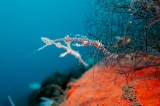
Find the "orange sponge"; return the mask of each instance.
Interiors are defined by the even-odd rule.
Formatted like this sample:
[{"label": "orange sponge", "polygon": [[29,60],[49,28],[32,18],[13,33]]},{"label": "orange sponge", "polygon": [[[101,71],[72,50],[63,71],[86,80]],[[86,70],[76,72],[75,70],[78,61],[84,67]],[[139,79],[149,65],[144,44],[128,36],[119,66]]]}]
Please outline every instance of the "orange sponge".
[{"label": "orange sponge", "polygon": [[147,80],[142,80],[137,82],[134,86],[134,92],[136,96],[136,100],[144,106],[160,106],[160,80],[158,79],[149,79]]},{"label": "orange sponge", "polygon": [[[68,91],[66,99],[61,105],[62,106],[134,106],[160,106],[160,80],[155,77],[155,73],[155,68],[151,67],[141,69],[131,74],[132,73],[124,74],[120,74],[116,72],[121,68],[117,65],[111,66],[107,66],[101,65],[99,66],[95,65],[95,66],[86,72],[77,82],[73,83],[69,83],[68,85],[71,89]],[[128,68],[127,68],[123,70],[128,70]],[[156,74],[158,77],[159,75],[160,74]]]}]

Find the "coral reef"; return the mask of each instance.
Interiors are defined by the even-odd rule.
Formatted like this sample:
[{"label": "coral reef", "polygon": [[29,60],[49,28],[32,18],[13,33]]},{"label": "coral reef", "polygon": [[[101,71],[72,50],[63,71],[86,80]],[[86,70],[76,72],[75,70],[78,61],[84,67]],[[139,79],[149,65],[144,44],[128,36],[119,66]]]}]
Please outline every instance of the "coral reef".
[{"label": "coral reef", "polygon": [[[71,42],[78,42],[82,44],[73,44],[78,47],[81,46],[85,46],[89,52],[89,57],[93,57],[99,63],[97,64],[89,70],[77,81],[68,83],[67,85],[69,89],[63,102],[61,106],[160,106],[160,89],[159,82],[160,74],[159,70],[160,62],[160,30],[159,22],[160,18],[160,4],[159,0],[95,0],[92,4],[92,9],[91,13],[86,14],[87,19],[85,20],[86,26],[86,32],[89,36],[87,37],[79,35],[70,39],[69,35],[64,38],[60,38],[53,40],[48,39],[50,38],[41,38],[45,45],[38,49],[38,51],[52,44],[59,48],[63,48],[67,51],[60,56],[63,57],[67,54],[71,54],[78,58],[81,63],[87,66],[87,64],[82,59],[79,53],[73,50],[70,45]],[[65,42],[67,46],[60,44],[61,40]]]}]

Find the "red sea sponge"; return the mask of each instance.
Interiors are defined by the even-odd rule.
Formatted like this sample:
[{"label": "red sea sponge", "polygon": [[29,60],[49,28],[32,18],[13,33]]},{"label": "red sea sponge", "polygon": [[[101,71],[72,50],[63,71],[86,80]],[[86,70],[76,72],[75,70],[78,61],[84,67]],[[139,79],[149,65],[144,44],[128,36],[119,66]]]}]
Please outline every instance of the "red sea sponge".
[{"label": "red sea sponge", "polygon": [[158,79],[143,79],[145,80],[141,80],[135,83],[134,86],[134,92],[136,96],[136,100],[144,106],[160,106],[160,80]]},{"label": "red sea sponge", "polygon": [[[85,73],[77,82],[73,83],[69,83],[68,86],[72,88],[68,91],[68,92],[66,100],[60,105],[63,106],[159,106],[160,104],[160,80],[158,79],[159,73],[157,72],[155,77],[155,73],[157,70],[153,67],[146,67],[141,69],[141,68],[133,73],[133,72],[128,73],[128,74],[119,73],[116,71],[121,69],[122,68],[118,65],[120,64],[109,65],[105,66],[104,64],[98,66],[96,65]],[[130,69],[128,66],[124,68],[124,70],[128,70]]]}]

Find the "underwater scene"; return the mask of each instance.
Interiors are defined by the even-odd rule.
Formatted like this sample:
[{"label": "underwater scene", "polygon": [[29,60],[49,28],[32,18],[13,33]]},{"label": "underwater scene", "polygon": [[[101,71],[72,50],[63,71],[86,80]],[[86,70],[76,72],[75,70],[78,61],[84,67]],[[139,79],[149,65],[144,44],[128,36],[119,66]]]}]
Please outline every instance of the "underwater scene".
[{"label": "underwater scene", "polygon": [[160,0],[0,0],[0,106],[160,106]]}]

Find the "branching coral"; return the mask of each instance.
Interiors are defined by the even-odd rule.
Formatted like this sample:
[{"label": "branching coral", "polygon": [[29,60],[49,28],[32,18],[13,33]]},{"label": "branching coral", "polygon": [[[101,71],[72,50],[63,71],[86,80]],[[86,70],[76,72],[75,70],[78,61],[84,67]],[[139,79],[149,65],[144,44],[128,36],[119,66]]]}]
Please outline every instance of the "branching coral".
[{"label": "branching coral", "polygon": [[[158,24],[159,20],[159,1],[145,0],[115,0],[95,0],[95,2],[93,3],[91,12],[86,14],[86,18],[85,21],[86,25],[86,29],[89,37],[97,39],[100,39],[105,48],[113,53],[114,53],[118,55],[117,62],[118,62],[122,69],[121,70],[117,70],[119,73],[125,73],[125,71],[123,72],[123,69],[127,64],[130,69],[128,72],[132,72],[132,74],[138,69],[146,67],[155,66],[155,69],[160,65],[159,60],[160,62],[159,55],[160,57],[159,51],[160,53],[160,39],[159,41],[160,35],[160,25]],[[103,54],[101,54],[104,59],[105,57],[106,63],[106,65],[108,65],[108,61],[113,61],[109,59]],[[122,41],[126,41],[125,42],[123,46],[120,45]],[[97,57],[101,55],[97,52]],[[126,61],[123,65],[121,61]],[[92,52],[91,53],[95,51],[95,49],[90,51]],[[118,40],[117,42],[117,38],[122,38]],[[154,7],[156,11],[154,11]]]},{"label": "branching coral", "polygon": [[147,20],[150,20],[150,24],[149,22],[148,27],[151,27],[155,24],[159,22],[160,22],[160,1],[158,0],[132,0],[131,2],[131,6],[130,8],[131,12],[135,13],[133,14],[137,14],[141,15],[137,12],[143,11],[141,12],[145,12],[145,14],[143,16],[149,19]]}]

